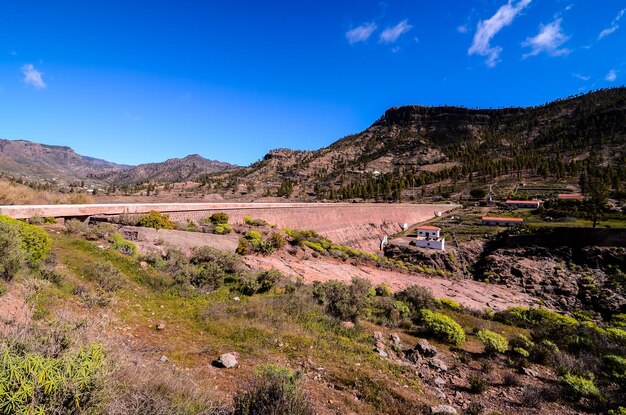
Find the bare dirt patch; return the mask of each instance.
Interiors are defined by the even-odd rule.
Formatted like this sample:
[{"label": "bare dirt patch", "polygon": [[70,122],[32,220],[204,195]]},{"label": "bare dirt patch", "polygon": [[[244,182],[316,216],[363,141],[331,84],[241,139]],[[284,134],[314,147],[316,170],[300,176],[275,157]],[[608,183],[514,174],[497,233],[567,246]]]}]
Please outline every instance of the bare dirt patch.
[{"label": "bare dirt patch", "polygon": [[354,277],[364,278],[371,281],[373,285],[384,283],[390,286],[392,290],[398,291],[410,285],[415,284],[430,288],[436,297],[443,297],[452,298],[468,308],[480,310],[485,307],[489,307],[495,310],[499,310],[514,306],[529,306],[536,303],[535,299],[515,288],[503,287],[471,280],[433,277],[423,274],[412,274],[380,269],[370,265],[355,265],[350,262],[327,258],[314,258],[306,260],[297,258],[287,253],[282,252],[271,256],[249,256],[245,258],[246,263],[254,268],[270,269],[274,268],[291,277],[301,277],[306,282],[336,280],[348,282]]}]

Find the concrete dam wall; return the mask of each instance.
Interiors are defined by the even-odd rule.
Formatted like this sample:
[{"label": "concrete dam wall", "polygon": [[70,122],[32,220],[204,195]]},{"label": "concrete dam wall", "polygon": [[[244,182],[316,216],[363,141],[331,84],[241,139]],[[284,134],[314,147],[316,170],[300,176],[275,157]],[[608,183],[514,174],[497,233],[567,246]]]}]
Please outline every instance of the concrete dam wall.
[{"label": "concrete dam wall", "polygon": [[115,204],[0,206],[0,214],[23,219],[38,215],[43,217],[50,216],[59,218],[101,216],[112,216],[124,213],[144,213],[154,210],[168,214],[173,221],[181,221],[187,219],[201,220],[215,212],[223,212],[229,214],[231,224],[243,224],[245,216],[262,219],[280,228],[287,227],[294,229],[312,229],[338,243],[354,246],[369,251],[377,251],[381,236],[400,232],[402,223],[412,224],[422,222],[434,217],[436,211],[445,212],[458,206],[450,204],[319,203],[162,203],[160,204]]}]

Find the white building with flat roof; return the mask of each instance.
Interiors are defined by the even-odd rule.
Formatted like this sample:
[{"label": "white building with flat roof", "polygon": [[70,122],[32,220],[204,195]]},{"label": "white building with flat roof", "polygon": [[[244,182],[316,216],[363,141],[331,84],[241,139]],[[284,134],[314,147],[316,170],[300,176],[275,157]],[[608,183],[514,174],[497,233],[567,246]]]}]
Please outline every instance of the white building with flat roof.
[{"label": "white building with flat roof", "polygon": [[435,226],[428,225],[424,225],[417,228],[417,237],[415,243],[416,247],[441,250],[445,250],[445,240],[440,234],[442,229]]}]

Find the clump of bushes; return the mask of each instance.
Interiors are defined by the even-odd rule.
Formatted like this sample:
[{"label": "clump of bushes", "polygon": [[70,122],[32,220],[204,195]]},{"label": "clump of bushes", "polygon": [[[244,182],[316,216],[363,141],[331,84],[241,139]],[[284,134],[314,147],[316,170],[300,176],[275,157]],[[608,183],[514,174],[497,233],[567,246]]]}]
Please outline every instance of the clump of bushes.
[{"label": "clump of bushes", "polygon": [[96,283],[100,288],[106,292],[115,292],[123,286],[125,279],[122,273],[113,265],[109,262],[96,263],[92,268],[89,269],[88,278]]},{"label": "clump of bushes", "polygon": [[420,312],[420,321],[430,333],[440,340],[457,346],[465,342],[466,338],[465,333],[461,326],[454,320],[445,314],[437,313],[427,309],[422,309]]},{"label": "clump of bushes", "polygon": [[0,251],[2,254],[0,257],[0,278],[9,281],[16,275],[25,264],[26,260],[26,254],[22,247],[22,242],[19,233],[19,228],[17,225],[10,223],[0,222]]},{"label": "clump of bushes", "polygon": [[419,311],[422,309],[430,309],[434,308],[436,304],[436,300],[428,288],[417,285],[411,285],[396,294],[396,299],[401,301],[409,305],[412,311],[412,317],[418,320],[420,316]]},{"label": "clump of bushes", "polygon": [[494,314],[494,319],[503,323],[520,327],[533,328],[541,325],[560,326],[576,325],[578,323],[576,319],[564,315],[548,309],[541,308],[512,307]]},{"label": "clump of bushes", "polygon": [[222,225],[227,224],[229,220],[229,216],[225,213],[221,212],[217,212],[205,219],[205,222],[214,224],[215,225]]},{"label": "clump of bushes", "polygon": [[570,396],[574,401],[584,397],[589,398],[596,398],[600,396],[600,392],[594,383],[593,379],[582,377],[568,373],[563,376],[562,380]]},{"label": "clump of bushes", "polygon": [[5,216],[0,215],[0,223],[7,224],[15,229],[21,241],[21,247],[25,253],[26,261],[29,265],[36,267],[44,260],[51,250],[52,246],[52,240],[46,231],[34,225]]},{"label": "clump of bushes", "polygon": [[456,311],[460,311],[462,308],[460,304],[454,300],[447,298],[442,298],[437,301],[438,305],[444,308]]},{"label": "clump of bushes", "polygon": [[101,346],[93,344],[74,353],[59,357],[48,357],[38,354],[24,354],[15,352],[6,347],[0,352],[0,414],[16,414],[81,413],[99,400],[98,396],[101,386],[101,376],[104,360],[104,354]]},{"label": "clump of bushes", "polygon": [[313,289],[313,294],[319,303],[324,306],[326,313],[342,321],[349,321],[356,322],[360,316],[364,315],[370,302],[371,296],[371,284],[365,279],[354,277],[350,285],[344,284],[338,281],[314,282]]},{"label": "clump of bushes", "polygon": [[242,219],[244,219],[244,223],[247,225],[254,226],[266,226],[267,224],[267,222],[265,220],[261,219],[255,219],[251,217],[247,216],[246,216]]},{"label": "clump of bushes", "polygon": [[283,236],[277,232],[272,233],[266,240],[259,231],[253,230],[248,230],[241,239],[240,238],[236,252],[241,255],[244,255],[256,252],[266,255],[273,253],[278,249],[284,246],[286,242],[284,236]]},{"label": "clump of bushes", "polygon": [[240,275],[237,288],[242,294],[250,296],[259,293],[267,292],[279,285],[288,279],[280,271],[273,269],[260,271],[252,274],[244,274]]},{"label": "clump of bushes", "polygon": [[255,375],[244,389],[236,395],[234,401],[235,405],[234,415],[251,415],[262,414],[285,415],[310,415],[314,413],[311,403],[302,390],[302,379],[299,373],[295,373],[286,368],[273,365],[265,365],[257,368]]},{"label": "clump of bushes", "polygon": [[504,337],[499,334],[487,329],[483,329],[478,331],[477,336],[483,344],[485,349],[485,352],[489,354],[498,353],[502,353],[506,352],[509,346],[508,340]]},{"label": "clump of bushes", "polygon": [[156,229],[175,229],[175,224],[169,219],[169,215],[158,212],[153,210],[147,214],[140,217],[138,224],[143,227],[148,227]]}]

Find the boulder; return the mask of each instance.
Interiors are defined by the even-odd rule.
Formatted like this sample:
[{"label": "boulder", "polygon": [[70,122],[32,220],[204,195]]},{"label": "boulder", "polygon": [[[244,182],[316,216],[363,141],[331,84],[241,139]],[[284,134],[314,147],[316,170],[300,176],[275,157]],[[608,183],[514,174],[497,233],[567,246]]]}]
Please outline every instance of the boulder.
[{"label": "boulder", "polygon": [[390,340],[396,345],[400,345],[401,344],[401,340],[398,334],[394,333],[393,332],[390,336]]},{"label": "boulder", "polygon": [[447,364],[442,360],[437,358],[431,358],[428,362],[430,366],[434,368],[444,372],[448,370]]},{"label": "boulder", "polygon": [[165,328],[165,323],[161,322],[160,322],[156,324],[155,329],[161,331],[159,330],[164,330]]},{"label": "boulder", "polygon": [[221,355],[220,355],[216,362],[218,365],[224,368],[230,368],[234,367],[238,365],[238,362],[234,354],[230,353],[226,353]]},{"label": "boulder", "polygon": [[415,347],[416,350],[423,356],[427,357],[431,357],[435,356],[438,352],[436,348],[429,343],[426,339],[420,339]]},{"label": "boulder", "polygon": [[437,405],[439,406],[434,406],[430,408],[431,412],[431,414],[436,415],[456,415],[457,413],[456,409],[448,405]]}]

